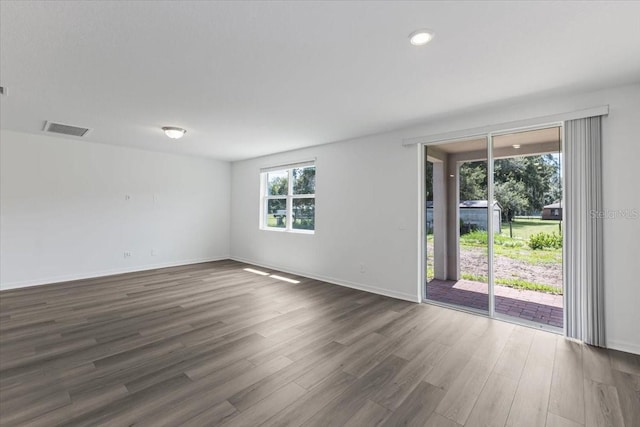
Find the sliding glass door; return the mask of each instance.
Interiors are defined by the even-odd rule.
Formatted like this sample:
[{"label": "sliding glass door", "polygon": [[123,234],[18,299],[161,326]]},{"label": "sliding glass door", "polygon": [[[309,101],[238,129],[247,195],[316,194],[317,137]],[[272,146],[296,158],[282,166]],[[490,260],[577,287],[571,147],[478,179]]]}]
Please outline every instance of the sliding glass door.
[{"label": "sliding glass door", "polygon": [[550,329],[563,327],[562,244],[563,191],[562,180],[561,127],[556,125],[525,130],[488,134],[484,137],[444,142],[425,146],[425,296],[428,301],[459,307]]}]

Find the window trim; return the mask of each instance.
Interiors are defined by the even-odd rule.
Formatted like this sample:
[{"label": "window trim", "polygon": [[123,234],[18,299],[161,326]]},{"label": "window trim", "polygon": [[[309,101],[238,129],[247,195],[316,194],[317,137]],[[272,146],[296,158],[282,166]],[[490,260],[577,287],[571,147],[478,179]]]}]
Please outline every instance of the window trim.
[{"label": "window trim", "polygon": [[[312,166],[316,168],[315,160],[271,167],[261,168],[260,173],[261,198],[260,209],[260,230],[313,235],[315,232],[315,202],[314,205],[314,229],[296,229],[292,227],[293,223],[293,201],[296,199],[312,199],[315,201],[316,197],[315,188],[313,194],[293,194],[293,169]],[[286,215],[285,228],[267,226],[268,206],[269,200],[279,200],[286,200]],[[268,172],[287,171],[287,182],[288,186],[286,195],[268,195]]]}]

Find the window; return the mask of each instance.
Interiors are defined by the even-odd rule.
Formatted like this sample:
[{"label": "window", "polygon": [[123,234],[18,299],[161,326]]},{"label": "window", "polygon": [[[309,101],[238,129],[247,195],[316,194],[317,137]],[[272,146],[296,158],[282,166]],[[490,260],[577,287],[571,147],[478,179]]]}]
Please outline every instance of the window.
[{"label": "window", "polygon": [[261,228],[265,229],[312,233],[315,228],[315,183],[316,171],[314,162],[307,162],[298,164],[263,170],[261,175],[262,191]]}]

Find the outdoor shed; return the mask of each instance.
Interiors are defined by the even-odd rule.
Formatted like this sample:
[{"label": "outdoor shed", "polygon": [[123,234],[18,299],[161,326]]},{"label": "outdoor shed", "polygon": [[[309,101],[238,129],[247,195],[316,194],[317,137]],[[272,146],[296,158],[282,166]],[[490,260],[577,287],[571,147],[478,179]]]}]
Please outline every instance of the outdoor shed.
[{"label": "outdoor shed", "polygon": [[[468,231],[470,228],[482,230],[487,230],[487,200],[468,200],[459,203],[459,212],[461,224],[461,230],[465,229]],[[501,214],[502,208],[498,202],[494,200],[493,207],[493,211],[494,233],[501,233]],[[433,201],[427,201],[426,212],[427,210],[427,230],[431,230],[433,222]]]},{"label": "outdoor shed", "polygon": [[[460,219],[463,224],[468,224],[475,228],[482,230],[487,230],[487,224],[488,220],[487,215],[487,200],[469,200],[461,202],[459,206],[460,214]],[[502,209],[500,205],[497,201],[493,201],[493,215],[494,233],[501,233],[501,213]]]}]

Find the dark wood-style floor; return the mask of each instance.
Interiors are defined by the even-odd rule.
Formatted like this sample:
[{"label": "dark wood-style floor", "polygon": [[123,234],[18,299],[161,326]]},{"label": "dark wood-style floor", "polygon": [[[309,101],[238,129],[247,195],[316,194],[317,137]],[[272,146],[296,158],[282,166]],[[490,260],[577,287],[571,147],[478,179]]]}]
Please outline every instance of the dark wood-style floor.
[{"label": "dark wood-style floor", "polygon": [[249,266],[231,261],[223,261],[1,292],[0,425],[104,425],[193,426],[216,425],[255,426],[343,426],[407,425],[418,426],[640,426],[640,356],[588,347],[555,335],[431,305],[414,304],[299,277],[297,285],[243,270]]}]

